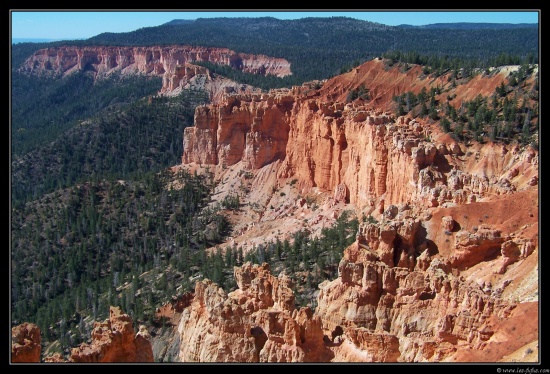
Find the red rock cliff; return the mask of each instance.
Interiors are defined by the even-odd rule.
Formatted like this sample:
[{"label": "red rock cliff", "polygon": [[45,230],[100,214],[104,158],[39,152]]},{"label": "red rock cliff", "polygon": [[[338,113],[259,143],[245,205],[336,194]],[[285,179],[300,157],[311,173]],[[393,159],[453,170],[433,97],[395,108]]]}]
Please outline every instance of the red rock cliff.
[{"label": "red rock cliff", "polygon": [[216,164],[229,166],[243,160],[249,169],[257,169],[276,160],[284,159],[289,135],[288,112],[294,100],[291,96],[282,94],[274,96],[256,95],[240,95],[227,97],[221,105],[210,105],[198,107],[195,112],[195,126],[184,129],[184,151],[182,159],[183,163]]},{"label": "red rock cliff", "polygon": [[297,177],[300,187],[307,189],[315,187],[331,192],[340,188],[345,199],[359,208],[376,207],[382,212],[385,206],[406,202],[417,202],[430,207],[441,206],[447,203],[470,203],[488,195],[508,193],[527,187],[533,180],[536,184],[538,172],[538,159],[535,151],[528,149],[521,152],[517,146],[490,144],[460,145],[447,135],[441,133],[437,125],[403,117],[395,117],[387,112],[369,109],[366,105],[332,102],[320,97],[307,97],[303,87],[261,95],[229,95],[218,105],[200,106],[195,113],[195,126],[184,130],[184,143],[183,164],[195,163],[229,166],[242,160],[248,169],[258,169],[276,160],[283,161],[277,172],[279,179]]},{"label": "red rock cliff", "polygon": [[[307,193],[330,192],[334,204],[349,203],[348,208],[360,213],[372,214],[372,222],[362,221],[354,244],[345,250],[337,279],[319,285],[318,305],[311,319],[320,318],[323,339],[311,352],[326,352],[317,356],[318,361],[405,362],[445,361],[494,362],[518,357],[532,361],[531,353],[538,342],[538,175],[539,171],[538,152],[530,147],[490,143],[459,143],[440,131],[437,122],[395,116],[389,113],[393,96],[410,90],[417,92],[431,85],[416,66],[403,74],[396,68],[386,69],[381,61],[373,61],[327,82],[319,89],[309,84],[260,96],[240,95],[226,96],[219,104],[196,108],[194,128],[185,129],[183,164],[235,165],[253,170],[259,181],[276,169],[279,187],[295,183],[299,203]],[[186,329],[180,324],[182,355],[191,360],[257,360],[251,347],[247,356],[227,356],[237,347],[252,346],[247,330],[240,327],[216,340],[200,341],[204,331],[224,331],[223,319],[216,309],[231,311],[241,321],[247,313],[258,320],[257,308],[249,306],[244,313],[235,304],[246,306],[263,299],[239,284],[238,300],[207,284],[198,287],[204,300],[190,310]],[[477,76],[454,90],[444,77],[434,82],[450,89],[439,97],[458,107],[463,100],[491,94],[504,78],[502,73],[486,77]],[[273,127],[282,134],[251,147],[246,142],[255,124],[262,123],[268,113]],[[347,93],[365,83],[371,89],[372,101],[345,103]],[[259,236],[274,234],[273,227],[282,227],[283,215],[268,222],[267,213],[253,222],[258,226],[266,224],[267,229],[257,231]],[[276,143],[284,152],[274,159],[263,149]],[[284,349],[279,353],[274,349],[274,357],[289,357]],[[255,237],[242,231],[234,234],[243,235],[248,242]],[[227,167],[224,178],[236,173]],[[212,344],[224,349],[214,354]],[[198,332],[191,327],[196,323],[200,327]],[[264,127],[258,134],[270,133]],[[302,218],[308,209],[300,208]],[[193,348],[183,347],[188,341]]]},{"label": "red rock cliff", "polygon": [[[486,347],[495,332],[490,323],[494,319],[504,321],[509,318],[516,305],[485,293],[476,283],[471,284],[452,274],[451,267],[442,261],[434,260],[426,270],[390,267],[374,258],[350,261],[350,248],[340,264],[338,280],[320,285],[318,313],[322,320],[325,334],[344,343],[337,352],[337,361],[403,361],[407,362],[430,361],[440,361],[455,352],[459,341],[474,351]],[[368,253],[369,249],[359,249],[360,253]]]},{"label": "red rock cliff", "polygon": [[189,73],[184,66],[188,62],[206,61],[218,64],[227,65],[244,72],[282,77],[291,74],[290,63],[284,59],[265,56],[240,53],[224,48],[217,48],[193,46],[131,47],[99,46],[95,47],[89,46],[82,47],[70,46],[63,46],[39,50],[26,60],[20,70],[32,74],[67,74],[77,70],[90,70],[96,72],[98,76],[104,76],[116,71],[126,74],[138,73],[152,75],[158,75],[163,77],[163,92],[170,91],[179,86],[181,81]]},{"label": "red rock cliff", "polygon": [[[98,362],[102,363],[119,362],[154,362],[150,335],[144,325],[136,334],[132,326],[132,320],[127,314],[123,314],[119,307],[110,307],[110,317],[103,322],[96,322],[93,329],[90,344],[83,343],[78,347],[72,349],[71,354],[68,360],[64,359],[59,353],[44,358],[43,362],[83,362],[87,363]],[[24,323],[12,328],[12,362],[41,362],[40,328],[32,323]]]}]

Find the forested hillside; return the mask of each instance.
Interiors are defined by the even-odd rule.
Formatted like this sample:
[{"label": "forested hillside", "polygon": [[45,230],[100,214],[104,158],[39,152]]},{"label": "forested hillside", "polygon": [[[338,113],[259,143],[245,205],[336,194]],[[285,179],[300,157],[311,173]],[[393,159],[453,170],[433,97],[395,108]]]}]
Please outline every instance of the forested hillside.
[{"label": "forested hillside", "polygon": [[[108,80],[93,86],[110,106],[101,113],[85,120],[87,114],[98,110],[93,101],[86,101],[89,96],[84,94],[67,96],[68,102],[50,106],[37,103],[28,110],[14,116],[15,120],[25,123],[25,112],[31,124],[35,111],[39,123],[47,121],[43,127],[32,126],[27,132],[22,124],[18,126],[26,137],[13,134],[14,147],[22,143],[22,151],[12,153],[12,203],[18,204],[56,189],[70,186],[74,183],[92,178],[96,180],[107,177],[118,178],[127,178],[133,175],[162,170],[179,162],[183,149],[182,133],[184,128],[193,124],[194,107],[207,101],[208,95],[202,91],[186,91],[174,98],[155,98],[137,101],[120,106],[114,103],[124,99],[123,92],[128,92],[135,100],[143,95],[143,89],[148,84],[142,84],[138,89],[134,84],[117,86],[116,81]],[[79,78],[80,72],[70,77],[63,87],[63,92],[74,86],[70,80]],[[141,82],[146,83],[143,78],[134,78],[136,86]],[[73,114],[70,110],[76,106],[80,109]],[[109,84],[109,90],[100,88]],[[41,116],[39,107],[45,112]]]},{"label": "forested hillside", "polygon": [[81,71],[62,80],[55,80],[37,77],[31,77],[15,72],[12,76],[12,151],[14,155],[24,154],[54,139],[64,131],[75,125],[76,121],[91,117],[107,107],[113,107],[131,103],[147,95],[155,94],[161,86],[161,79],[138,76],[128,76],[114,75],[95,84],[93,75],[85,72]]},{"label": "forested hillside", "polygon": [[[137,319],[142,321],[153,316],[154,309],[176,293],[176,286],[193,287],[183,281],[196,272],[212,277],[212,263],[206,260],[205,248],[219,242],[228,229],[228,222],[216,211],[204,209],[212,186],[212,181],[203,176],[192,176],[186,173],[175,175],[150,172],[136,179],[91,181],[80,184],[45,195],[12,212],[12,263],[11,288],[12,322],[33,320],[46,332],[46,340],[62,338],[63,345],[80,341],[73,333],[85,334],[83,321],[85,317],[104,318],[109,305],[121,305]],[[182,184],[183,188],[166,191],[164,186],[171,181]],[[179,272],[176,283],[173,272]],[[139,287],[141,296],[134,297]],[[79,329],[72,329],[80,323]]]}]

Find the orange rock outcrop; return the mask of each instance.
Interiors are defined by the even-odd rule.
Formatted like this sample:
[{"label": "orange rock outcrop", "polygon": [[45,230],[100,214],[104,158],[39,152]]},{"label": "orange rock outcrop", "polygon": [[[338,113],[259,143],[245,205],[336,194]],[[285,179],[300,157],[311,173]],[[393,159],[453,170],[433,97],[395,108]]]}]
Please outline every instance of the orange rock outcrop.
[{"label": "orange rock outcrop", "polygon": [[280,91],[262,95],[229,95],[218,105],[204,105],[195,110],[195,126],[184,129],[184,143],[183,164],[191,163],[230,166],[242,161],[247,169],[258,169],[277,160],[283,161],[277,172],[279,179],[298,178],[300,188],[310,189],[314,187],[335,193],[338,188],[344,192],[346,201],[360,208],[371,207],[384,211],[386,206],[406,202],[415,202],[429,207],[470,203],[486,196],[510,193],[527,186],[538,174],[538,160],[530,149],[520,151],[513,146],[492,143],[473,145],[468,150],[454,141],[447,143],[435,125],[404,117],[395,117],[388,113],[335,102],[326,102],[319,98],[303,98],[296,88],[290,91]]},{"label": "orange rock outcrop", "polygon": [[119,307],[110,307],[110,317],[103,322],[95,322],[91,337],[92,341],[90,344],[82,343],[78,348],[73,348],[68,361],[59,353],[44,357],[41,361],[40,329],[32,323],[24,323],[12,328],[12,362],[42,362],[58,363],[65,362],[88,363],[96,363],[127,362],[131,363],[142,362],[154,362],[150,335],[146,328],[142,325],[137,333],[134,332],[132,319],[127,314],[123,314]]},{"label": "orange rock outcrop", "polygon": [[131,319],[127,314],[123,314],[119,307],[110,307],[110,317],[103,322],[95,322],[92,334],[92,344],[87,344],[83,343],[78,347],[72,349],[69,362],[154,362],[153,355],[150,339],[151,338],[145,326],[141,326],[137,333],[134,332]]},{"label": "orange rock outcrop", "polygon": [[239,289],[227,294],[215,284],[207,279],[196,284],[194,301],[184,311],[178,328],[181,343],[180,358],[182,362],[319,362],[328,361],[331,352],[324,347],[321,322],[309,308],[295,309],[294,298],[289,278],[283,275],[276,277],[272,276],[268,264],[254,265],[246,263],[241,267],[235,267],[234,273]]},{"label": "orange rock outcrop", "polygon": [[242,160],[251,169],[257,169],[277,160],[285,158],[285,153],[288,141],[289,131],[287,112],[292,103],[292,97],[284,95],[278,95],[274,97],[267,97],[263,95],[241,95],[230,96],[220,105],[208,105],[197,107],[195,114],[195,126],[184,129],[184,151],[182,159],[183,163],[212,164],[219,164],[225,166],[230,166]]},{"label": "orange rock outcrop", "polygon": [[[447,358],[456,351],[457,343],[466,344],[473,350],[484,348],[495,332],[489,327],[491,318],[506,320],[517,305],[506,301],[495,295],[487,294],[475,283],[465,281],[463,277],[453,275],[451,264],[435,258],[425,270],[389,266],[373,258],[350,261],[350,247],[339,265],[339,279],[320,285],[317,313],[321,318],[325,335],[334,337],[341,336],[338,341],[345,341],[335,357],[346,361],[401,361],[406,362],[439,361]],[[360,251],[369,252],[368,246]]]},{"label": "orange rock outcrop", "polygon": [[32,323],[25,323],[12,327],[11,356],[11,362],[16,363],[27,363],[40,362],[41,352],[41,343],[40,330],[38,326]]}]

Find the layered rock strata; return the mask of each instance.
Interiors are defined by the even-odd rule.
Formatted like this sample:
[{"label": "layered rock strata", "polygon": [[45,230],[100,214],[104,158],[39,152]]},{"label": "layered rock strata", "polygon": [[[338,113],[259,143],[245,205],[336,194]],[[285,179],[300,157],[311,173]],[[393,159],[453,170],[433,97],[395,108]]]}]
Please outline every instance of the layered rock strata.
[{"label": "layered rock strata", "polygon": [[[323,333],[335,341],[344,342],[336,353],[335,360],[370,362],[390,361],[397,362],[420,362],[449,360],[459,347],[482,351],[491,341],[496,332],[494,320],[505,321],[517,305],[499,297],[498,293],[487,293],[477,283],[469,281],[458,275],[454,275],[452,263],[438,258],[431,260],[428,249],[415,262],[415,256],[409,256],[406,261],[402,255],[399,266],[392,266],[382,261],[370,245],[360,245],[356,243],[346,250],[339,267],[339,277],[334,281],[321,284],[316,313],[323,322]],[[392,254],[405,253],[397,245]],[[382,245],[383,232],[379,237]]]},{"label": "layered rock strata", "polygon": [[247,169],[258,169],[277,160],[283,161],[277,172],[278,179],[298,178],[300,188],[310,189],[314,187],[335,193],[340,190],[338,197],[361,208],[370,207],[384,212],[386,206],[409,202],[414,202],[430,207],[458,204],[472,203],[486,196],[511,193],[527,186],[538,173],[538,159],[532,150],[521,151],[513,146],[489,144],[479,145],[472,152],[456,142],[448,143],[430,139],[438,131],[431,125],[404,117],[396,117],[386,112],[369,110],[359,105],[326,102],[321,99],[305,98],[296,89],[260,95],[229,95],[219,104],[198,107],[195,112],[195,126],[184,130],[184,143],[183,164],[191,163],[230,166],[242,161]]},{"label": "layered rock strata", "polygon": [[128,314],[123,314],[119,307],[110,307],[110,317],[103,322],[95,322],[91,337],[91,344],[83,343],[78,347],[72,349],[68,360],[58,353],[45,357],[41,361],[41,346],[40,329],[35,324],[24,323],[12,328],[12,362],[49,362],[53,363],[66,362],[88,363],[135,362],[154,362],[150,335],[146,328],[142,325],[137,333],[134,332],[132,320]]},{"label": "layered rock strata", "polygon": [[130,316],[122,313],[119,307],[110,307],[110,317],[103,322],[95,322],[92,334],[92,344],[87,344],[83,343],[78,347],[72,349],[69,361],[72,362],[153,362],[153,354],[151,342],[151,338],[145,326],[140,326],[139,332],[135,333]]},{"label": "layered rock strata", "polygon": [[203,61],[230,66],[235,69],[248,73],[281,77],[291,74],[290,63],[285,59],[259,55],[239,53],[226,48],[220,48],[193,46],[162,46],[140,47],[105,46],[62,46],[43,49],[37,51],[27,59],[19,70],[28,74],[43,75],[65,75],[78,70],[87,70],[95,72],[98,77],[106,76],[116,71],[126,74],[141,74],[161,76],[163,80],[162,92],[169,92],[180,86],[183,79],[188,78],[191,71],[185,64]]}]

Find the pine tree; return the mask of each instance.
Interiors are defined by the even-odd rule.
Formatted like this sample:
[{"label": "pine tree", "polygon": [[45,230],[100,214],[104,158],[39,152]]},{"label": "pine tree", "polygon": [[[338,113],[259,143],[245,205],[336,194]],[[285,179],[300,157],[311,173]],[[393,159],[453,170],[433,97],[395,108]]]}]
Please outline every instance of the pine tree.
[{"label": "pine tree", "polygon": [[427,115],[428,111],[427,107],[425,102],[423,100],[420,111],[419,116],[423,118],[424,117]]},{"label": "pine tree", "polygon": [[440,124],[444,132],[449,132],[450,130],[450,122],[447,118],[443,118],[440,122]]}]

